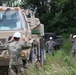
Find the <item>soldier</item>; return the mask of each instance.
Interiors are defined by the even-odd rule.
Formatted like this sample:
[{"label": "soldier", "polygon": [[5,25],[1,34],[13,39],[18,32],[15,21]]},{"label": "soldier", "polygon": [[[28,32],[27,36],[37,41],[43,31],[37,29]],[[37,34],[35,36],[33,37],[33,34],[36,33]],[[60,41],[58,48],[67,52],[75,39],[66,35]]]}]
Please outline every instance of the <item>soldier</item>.
[{"label": "soldier", "polygon": [[[10,58],[9,67],[9,75],[24,75],[24,69],[22,65],[23,64],[22,61],[21,56],[21,52],[24,48],[29,47],[31,47],[31,43],[30,42],[28,43],[26,42],[20,43],[19,41],[21,37],[21,34],[19,32],[15,32],[11,40],[12,42],[5,44],[5,48],[8,49]],[[25,41],[25,37],[23,35],[23,40]]]},{"label": "soldier", "polygon": [[71,40],[73,44],[72,49],[72,56],[74,57],[76,53],[76,35],[73,35],[73,39],[72,37],[72,33],[70,36],[70,40]]},{"label": "soldier", "polygon": [[50,40],[46,42],[46,45],[48,49],[48,50],[49,55],[51,51],[53,56],[54,56],[54,50],[55,42],[54,42],[52,37],[49,38]]}]

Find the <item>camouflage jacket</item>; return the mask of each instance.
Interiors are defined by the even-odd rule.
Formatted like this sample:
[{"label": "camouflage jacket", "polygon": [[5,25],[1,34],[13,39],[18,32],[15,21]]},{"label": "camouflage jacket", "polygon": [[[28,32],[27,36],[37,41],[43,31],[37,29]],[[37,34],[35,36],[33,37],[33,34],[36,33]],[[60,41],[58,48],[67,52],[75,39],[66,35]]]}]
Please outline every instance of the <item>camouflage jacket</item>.
[{"label": "camouflage jacket", "polygon": [[5,44],[5,48],[9,51],[10,60],[10,64],[13,65],[17,65],[22,64],[21,55],[21,51],[27,47],[31,47],[31,44],[29,44],[26,42],[20,43],[15,41],[10,43]]},{"label": "camouflage jacket", "polygon": [[72,49],[76,49],[76,40],[71,39],[72,44],[73,42]]}]

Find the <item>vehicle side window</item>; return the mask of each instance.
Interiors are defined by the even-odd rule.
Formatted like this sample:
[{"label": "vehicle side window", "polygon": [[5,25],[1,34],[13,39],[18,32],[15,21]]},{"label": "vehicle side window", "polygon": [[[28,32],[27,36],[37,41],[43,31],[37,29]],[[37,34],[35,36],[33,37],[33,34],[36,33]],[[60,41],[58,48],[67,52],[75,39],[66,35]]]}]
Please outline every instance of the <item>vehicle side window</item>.
[{"label": "vehicle side window", "polygon": [[25,13],[22,13],[25,24],[25,27],[28,28],[28,26],[25,15],[23,14]]}]

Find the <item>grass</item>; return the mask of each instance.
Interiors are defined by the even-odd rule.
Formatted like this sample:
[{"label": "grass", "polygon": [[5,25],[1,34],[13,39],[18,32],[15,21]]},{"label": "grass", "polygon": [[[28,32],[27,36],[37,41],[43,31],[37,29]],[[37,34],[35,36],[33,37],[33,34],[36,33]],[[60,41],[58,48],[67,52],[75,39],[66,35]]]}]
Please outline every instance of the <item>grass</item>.
[{"label": "grass", "polygon": [[37,65],[37,66],[36,68],[34,64],[30,64],[28,65],[26,70],[25,75],[76,75],[76,56],[74,57],[72,57],[71,53],[71,49],[72,45],[69,39],[67,37],[65,40],[64,38],[64,43],[62,49],[60,50],[55,51],[55,56],[50,55],[46,54],[46,60],[43,66]]}]

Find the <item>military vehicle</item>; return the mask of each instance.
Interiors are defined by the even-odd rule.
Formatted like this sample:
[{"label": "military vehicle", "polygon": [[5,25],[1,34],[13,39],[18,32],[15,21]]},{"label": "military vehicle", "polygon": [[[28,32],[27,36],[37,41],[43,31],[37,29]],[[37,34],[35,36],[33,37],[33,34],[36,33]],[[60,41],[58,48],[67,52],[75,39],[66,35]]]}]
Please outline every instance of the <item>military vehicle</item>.
[{"label": "military vehicle", "polygon": [[[24,34],[25,36],[27,41],[31,40],[29,39],[34,39],[32,43],[32,48],[28,48],[24,49],[21,53],[22,60],[24,63],[25,65],[25,62],[29,60],[30,61],[34,63],[37,61],[41,61],[43,65],[43,63],[45,58],[44,54],[45,54],[43,49],[41,49],[41,47],[42,43],[41,45],[39,44],[43,42],[40,41],[41,37],[42,39],[44,35],[44,25],[40,23],[40,20],[39,19],[35,17],[35,12],[31,11],[30,9],[26,10],[22,9],[19,7],[6,7],[0,6],[0,69],[1,67],[0,75],[8,75],[8,71],[9,59],[10,57],[9,56],[8,49],[7,51],[4,47],[5,44],[8,40],[14,33],[14,32],[19,31],[23,37]],[[23,42],[22,38],[20,41],[21,42]],[[28,17],[26,16],[31,15]],[[3,70],[3,74],[2,71],[2,69]],[[3,66],[3,69],[2,68]]]}]

